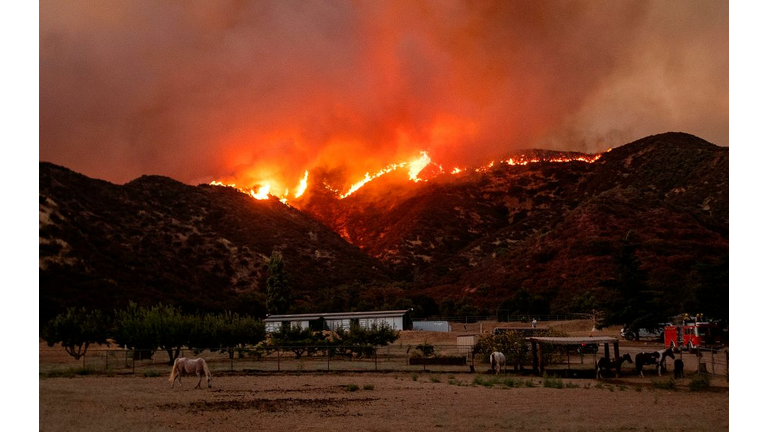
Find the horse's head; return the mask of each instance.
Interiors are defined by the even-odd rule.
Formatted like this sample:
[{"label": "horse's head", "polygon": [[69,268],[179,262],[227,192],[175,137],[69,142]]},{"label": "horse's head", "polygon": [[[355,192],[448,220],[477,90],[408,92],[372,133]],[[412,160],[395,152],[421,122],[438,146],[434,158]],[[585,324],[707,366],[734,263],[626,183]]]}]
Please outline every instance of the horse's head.
[{"label": "horse's head", "polygon": [[627,353],[623,355],[622,358],[623,359],[631,364],[633,363],[633,361],[630,355],[630,354]]}]

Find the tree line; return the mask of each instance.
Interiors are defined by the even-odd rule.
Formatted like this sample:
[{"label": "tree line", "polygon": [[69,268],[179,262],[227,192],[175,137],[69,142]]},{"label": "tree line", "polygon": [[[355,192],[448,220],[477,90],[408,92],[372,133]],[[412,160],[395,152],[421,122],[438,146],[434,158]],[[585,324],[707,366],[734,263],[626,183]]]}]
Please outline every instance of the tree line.
[{"label": "tree line", "polygon": [[251,349],[258,355],[269,352],[280,347],[287,347],[298,357],[322,351],[331,355],[356,356],[371,356],[375,346],[382,346],[394,342],[400,333],[385,325],[374,325],[369,328],[353,325],[349,328],[332,331],[316,331],[295,326],[282,326],[279,331],[267,337],[264,321],[252,317],[227,311],[222,313],[186,314],[178,307],[161,304],[146,308],[131,302],[128,307],[108,315],[99,310],[89,310],[85,308],[70,308],[58,315],[41,329],[41,336],[50,347],[59,344],[75,359],[80,359],[92,344],[109,345],[113,343],[134,352],[134,359],[138,360],[151,358],[159,350],[168,353],[170,365],[180,355],[182,348],[190,349],[196,353],[206,350],[228,354],[231,359],[236,353]]},{"label": "tree line", "polygon": [[58,343],[73,357],[78,359],[85,355],[89,347],[93,344],[109,345],[113,343],[127,349],[134,350],[135,359],[151,358],[157,350],[167,351],[171,363],[179,356],[182,349],[186,347],[197,351],[209,350],[229,353],[232,357],[236,348],[258,343],[265,339],[265,327],[262,321],[249,316],[231,312],[195,314],[186,314],[178,307],[160,304],[147,308],[130,302],[126,308],[109,315],[97,309],[71,308],[53,318],[41,331],[41,336],[50,347]]}]

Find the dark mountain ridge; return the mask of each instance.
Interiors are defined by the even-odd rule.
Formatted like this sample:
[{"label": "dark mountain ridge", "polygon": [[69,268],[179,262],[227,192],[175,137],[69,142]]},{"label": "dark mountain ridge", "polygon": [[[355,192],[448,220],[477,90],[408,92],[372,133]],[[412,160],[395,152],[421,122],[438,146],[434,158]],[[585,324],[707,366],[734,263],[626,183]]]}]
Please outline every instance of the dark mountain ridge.
[{"label": "dark mountain ridge", "polygon": [[[230,188],[185,185],[164,177],[145,176],[122,186],[91,179],[50,164],[40,163],[40,231],[41,317],[69,304],[118,305],[130,298],[147,302],[166,301],[197,309],[237,308],[262,313],[266,262],[272,250],[282,251],[297,288],[296,311],[312,311],[339,286],[355,284],[399,287],[386,292],[414,305],[420,313],[481,313],[504,309],[512,313],[584,312],[608,294],[608,287],[618,277],[621,248],[631,244],[651,288],[663,293],[671,309],[703,308],[710,303],[727,303],[727,288],[728,236],[728,150],[682,132],[649,136],[606,152],[595,162],[541,162],[524,165],[498,164],[491,168],[454,175],[440,174],[426,182],[410,183],[401,175],[376,179],[343,201],[316,181],[293,208],[274,200],[257,201]],[[547,151],[529,151],[541,157]]]},{"label": "dark mountain ridge", "polygon": [[263,315],[267,263],[272,251],[282,253],[297,298],[302,300],[319,288],[357,280],[365,282],[389,280],[384,267],[305,214],[274,199],[258,201],[230,188],[203,185],[194,187],[161,176],[144,176],[122,186],[92,179],[48,163],[40,163],[40,285],[41,317],[50,315],[69,305],[83,305],[108,309],[123,306],[129,299],[144,304],[162,302],[179,304],[190,310],[212,310],[229,309]]}]

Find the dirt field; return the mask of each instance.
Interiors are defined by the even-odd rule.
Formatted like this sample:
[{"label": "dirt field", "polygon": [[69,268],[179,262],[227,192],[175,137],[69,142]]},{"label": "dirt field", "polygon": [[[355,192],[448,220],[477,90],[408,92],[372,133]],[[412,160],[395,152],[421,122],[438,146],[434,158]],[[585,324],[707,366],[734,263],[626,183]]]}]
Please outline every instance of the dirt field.
[{"label": "dirt field", "polygon": [[[185,378],[183,387],[170,388],[167,377],[113,376],[85,376],[39,379],[39,431],[105,431],[204,430],[229,431],[257,430],[324,431],[365,431],[442,430],[446,431],[547,430],[557,431],[674,430],[723,431],[729,428],[729,395],[726,387],[706,392],[690,392],[686,386],[675,390],[662,390],[650,385],[655,378],[596,381],[587,379],[563,380],[564,388],[544,388],[541,378],[512,376],[521,384],[530,379],[528,387],[485,386],[473,383],[476,374],[353,373],[307,374],[283,374],[215,376],[212,389],[193,389],[196,379]],[[491,375],[479,374],[481,379],[490,380]],[[358,385],[357,391],[350,391],[349,385]]]},{"label": "dirt field", "polygon": [[[203,430],[230,431],[255,430],[286,431],[504,431],[508,430],[547,431],[721,431],[729,429],[729,384],[721,370],[725,359],[716,359],[719,374],[713,377],[709,391],[691,392],[688,386],[697,366],[690,355],[686,357],[686,378],[676,380],[674,389],[663,388],[671,379],[671,371],[659,378],[649,369],[645,378],[638,378],[626,364],[622,377],[598,381],[590,378],[559,380],[563,388],[545,387],[544,378],[510,373],[494,381],[484,364],[471,374],[467,368],[447,372],[427,371],[321,371],[259,372],[216,370],[212,389],[192,389],[197,379],[185,377],[183,387],[171,389],[164,364],[149,368],[153,372],[163,371],[161,377],[119,370],[111,376],[102,373],[66,378],[46,378],[42,370],[52,368],[42,342],[39,387],[39,431],[180,431]],[[452,333],[402,332],[399,342],[406,345],[415,343],[454,344],[464,328]],[[660,348],[661,344],[645,341],[621,342],[621,351],[631,353]],[[583,323],[560,323],[570,335],[588,335],[592,329]],[[619,329],[607,329],[593,336],[615,336]],[[584,367],[591,370],[594,359],[587,356]],[[480,332],[479,324],[470,325],[466,332]],[[78,362],[67,361],[53,366],[78,366]],[[490,331],[495,323],[486,323],[481,331]],[[61,350],[58,356],[69,357]]]}]

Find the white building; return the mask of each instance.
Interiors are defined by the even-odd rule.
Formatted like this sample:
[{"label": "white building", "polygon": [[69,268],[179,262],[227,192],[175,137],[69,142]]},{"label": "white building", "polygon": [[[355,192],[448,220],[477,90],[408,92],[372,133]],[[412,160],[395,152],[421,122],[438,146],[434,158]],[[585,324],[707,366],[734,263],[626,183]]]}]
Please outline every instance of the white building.
[{"label": "white building", "polygon": [[388,311],[351,312],[283,315],[268,315],[265,321],[266,333],[278,332],[283,325],[299,326],[303,329],[310,328],[317,331],[326,330],[349,329],[352,324],[357,324],[364,328],[370,328],[375,324],[388,326],[394,330],[405,330],[411,327],[407,314],[410,310],[396,310]]}]

